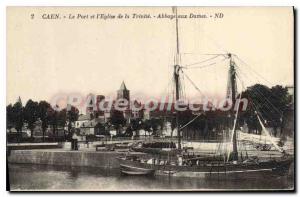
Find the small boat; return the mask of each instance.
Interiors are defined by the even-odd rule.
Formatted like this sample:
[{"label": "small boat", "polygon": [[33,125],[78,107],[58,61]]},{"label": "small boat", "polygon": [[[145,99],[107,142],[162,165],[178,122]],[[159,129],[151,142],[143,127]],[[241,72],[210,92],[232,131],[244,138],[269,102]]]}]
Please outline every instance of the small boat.
[{"label": "small boat", "polygon": [[123,158],[118,158],[120,161],[120,170],[122,174],[127,175],[141,175],[150,176],[154,175],[155,171],[154,169],[150,169],[139,167],[137,167],[133,165],[128,165],[122,164],[122,161],[129,159],[125,157]]},{"label": "small boat", "polygon": [[155,171],[154,169],[150,169],[135,167],[134,166],[122,165],[122,164],[120,165],[121,169],[121,173],[127,175],[154,175]]}]

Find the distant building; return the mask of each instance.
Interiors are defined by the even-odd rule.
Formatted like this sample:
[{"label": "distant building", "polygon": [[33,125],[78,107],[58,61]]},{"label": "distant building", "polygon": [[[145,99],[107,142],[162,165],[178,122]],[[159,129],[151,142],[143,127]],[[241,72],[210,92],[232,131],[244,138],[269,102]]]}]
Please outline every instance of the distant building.
[{"label": "distant building", "polygon": [[[109,107],[109,102],[107,101],[105,101],[105,96],[101,95],[97,95],[89,94],[87,98],[89,102],[88,106],[86,108],[86,114],[89,115],[89,119],[95,119],[93,118],[101,119],[102,122],[107,122],[110,120],[111,116],[111,107]],[[101,106],[100,104],[101,102]],[[101,108],[102,106],[102,110]]]},{"label": "distant building", "polygon": [[[90,94],[86,97],[88,102],[86,109],[86,114],[79,115],[78,119],[75,123],[75,128],[79,129],[83,135],[87,135],[95,133],[99,130],[99,125],[103,125],[107,126],[107,124],[111,119],[115,112],[120,111],[127,123],[134,119],[142,119],[144,116],[144,107],[142,103],[134,99],[130,104],[130,92],[127,88],[123,80],[120,87],[117,91],[117,100],[111,101],[105,100],[105,95],[98,95]],[[128,101],[128,104],[120,102],[119,98]],[[110,130],[112,129],[107,129]]]},{"label": "distant building", "polygon": [[142,103],[137,101],[138,100],[134,100],[132,103],[133,107],[132,105],[131,114],[131,119],[140,119],[144,118],[144,107]]},{"label": "distant building", "polygon": [[130,99],[130,91],[127,89],[125,84],[124,81],[123,81],[121,85],[119,90],[117,92],[117,99],[126,99],[129,103]]},{"label": "distant building", "polygon": [[80,128],[80,134],[83,135],[96,135],[96,127],[98,123],[96,119],[92,119],[94,120],[91,120],[87,123],[82,125]]},{"label": "distant building", "polygon": [[33,137],[38,137],[43,136],[42,127],[42,121],[39,119],[35,121],[34,126],[33,133]]},{"label": "distant building", "polygon": [[80,115],[79,115],[78,119],[75,123],[75,128],[79,128],[83,127],[87,125],[89,125],[89,124],[92,119],[91,114],[85,114],[87,115],[82,114]]},{"label": "distant building", "polygon": [[98,130],[99,130],[99,124],[102,125],[105,123],[105,118],[104,120],[103,116],[100,116],[96,118],[92,117],[94,116],[90,114],[83,115],[82,113],[78,118],[78,119],[75,123],[75,128],[80,130],[80,134],[83,135],[96,135]]},{"label": "distant building", "polygon": [[[131,113],[130,106],[129,101],[130,103],[130,92],[127,88],[124,82],[124,80],[121,85],[119,90],[117,90],[117,96],[118,105],[120,106],[115,106],[117,105],[117,103],[115,103],[114,108],[115,110],[118,107],[120,107],[122,109],[123,115],[126,120],[129,120],[131,117]],[[121,99],[125,100],[129,103],[125,106],[125,105],[121,103]]]},{"label": "distant building", "polygon": [[[117,92],[117,100],[123,99],[128,101],[128,105],[126,106],[123,105],[118,102],[119,105],[122,105],[123,110],[122,110],[124,118],[128,121],[126,122],[130,122],[130,119],[136,119],[143,118],[143,107],[141,103],[135,100],[131,102],[130,99],[130,92],[127,88],[124,81],[123,81],[121,85],[119,90]],[[117,108],[116,103],[114,103],[114,108],[113,110]]]}]

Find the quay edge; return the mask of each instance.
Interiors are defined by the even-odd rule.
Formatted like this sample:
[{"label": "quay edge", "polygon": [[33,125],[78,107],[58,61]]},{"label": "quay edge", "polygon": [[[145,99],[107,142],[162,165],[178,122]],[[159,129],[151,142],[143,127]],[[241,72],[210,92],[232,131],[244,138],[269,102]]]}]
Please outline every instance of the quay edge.
[{"label": "quay edge", "polygon": [[[23,164],[33,164],[56,165],[67,166],[92,167],[96,167],[116,169],[119,168],[119,162],[117,157],[125,156],[126,152],[119,152],[111,151],[107,152],[89,151],[79,151],[57,150],[41,150],[34,149],[36,150],[11,150],[10,154],[7,158],[9,165],[10,163]],[[130,153],[133,154],[137,154],[139,155],[144,153]]]}]

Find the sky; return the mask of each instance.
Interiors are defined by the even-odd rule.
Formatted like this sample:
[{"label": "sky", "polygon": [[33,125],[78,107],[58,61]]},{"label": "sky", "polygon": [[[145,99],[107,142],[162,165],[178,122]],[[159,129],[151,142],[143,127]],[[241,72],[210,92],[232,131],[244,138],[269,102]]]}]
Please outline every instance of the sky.
[{"label": "sky", "polygon": [[[172,76],[176,47],[175,20],[153,18],[161,14],[173,14],[171,7],[39,7],[7,7],[7,104],[16,102],[19,95],[24,103],[29,99],[49,101],[58,94],[78,93],[84,95],[91,93],[115,97],[123,79],[133,98],[159,97],[171,92],[170,81]],[[236,61],[239,77],[239,90],[255,83],[262,83],[269,86],[276,85],[293,85],[293,42],[293,11],[291,7],[178,7],[178,13],[182,15],[199,14],[214,17],[204,18],[197,18],[179,19],[179,45],[181,57],[180,65],[184,66],[205,60],[213,56],[208,54],[232,53],[239,57]],[[213,97],[224,97],[226,92],[228,69],[228,61],[221,56],[211,61],[216,64],[202,68],[183,69],[183,71],[205,95]],[[150,14],[152,19],[68,19],[69,15],[89,15],[102,13],[114,15],[123,14]],[[201,95],[185,76],[184,83],[186,97],[196,97]],[[42,19],[42,14],[59,14],[67,19]],[[214,18],[215,13],[223,13],[223,18]],[[34,19],[31,18],[34,13]]]}]

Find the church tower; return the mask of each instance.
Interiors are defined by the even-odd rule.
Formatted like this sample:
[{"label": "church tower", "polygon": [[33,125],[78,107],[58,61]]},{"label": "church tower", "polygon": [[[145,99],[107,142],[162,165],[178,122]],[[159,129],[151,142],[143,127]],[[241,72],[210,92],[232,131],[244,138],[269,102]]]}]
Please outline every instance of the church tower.
[{"label": "church tower", "polygon": [[130,91],[127,89],[125,84],[124,81],[123,81],[121,85],[119,90],[117,92],[117,99],[126,99],[126,100],[130,101]]}]

